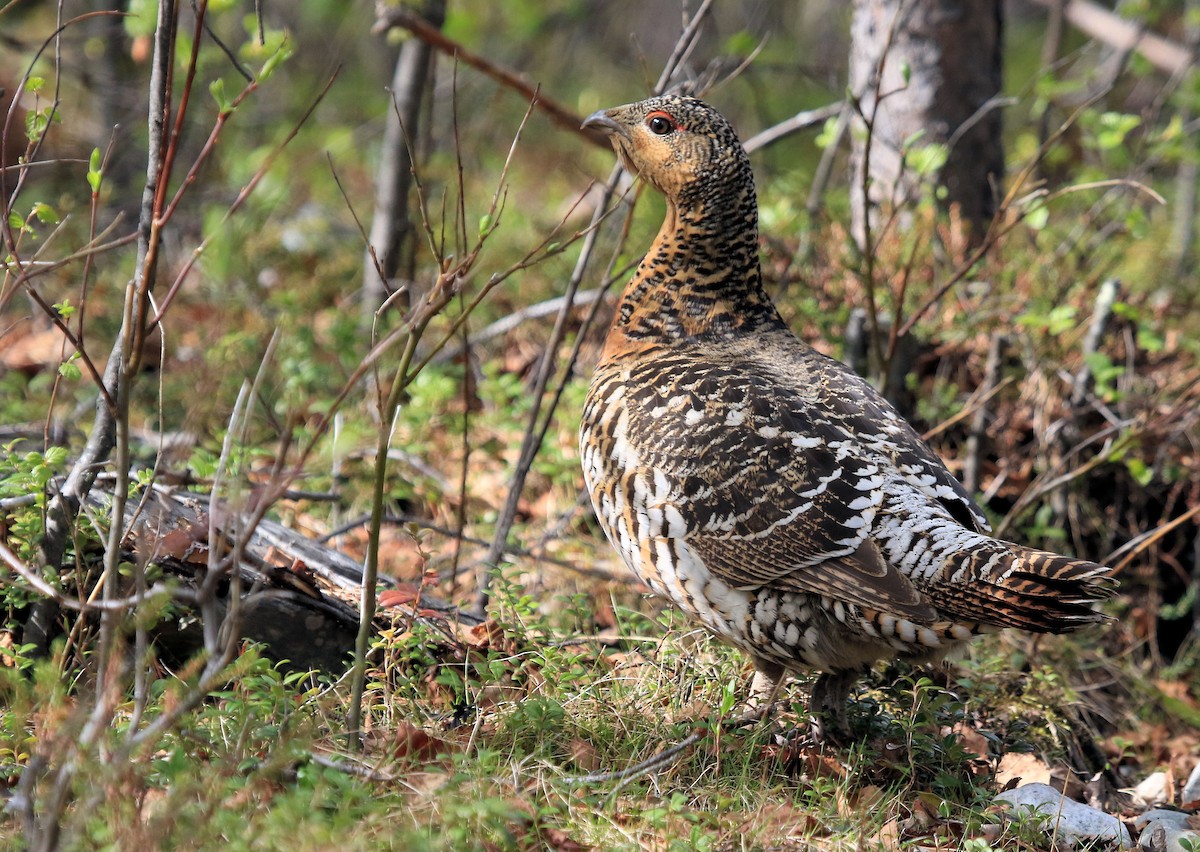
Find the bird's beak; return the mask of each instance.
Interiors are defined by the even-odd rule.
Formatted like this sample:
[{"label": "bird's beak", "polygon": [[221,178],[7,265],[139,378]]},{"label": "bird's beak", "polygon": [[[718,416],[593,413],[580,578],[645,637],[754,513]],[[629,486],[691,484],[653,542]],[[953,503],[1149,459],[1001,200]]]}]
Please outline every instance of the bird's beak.
[{"label": "bird's beak", "polygon": [[594,129],[610,136],[619,136],[629,142],[630,138],[628,130],[621,124],[615,120],[604,110],[599,110],[586,118],[582,123],[581,127],[585,129]]}]

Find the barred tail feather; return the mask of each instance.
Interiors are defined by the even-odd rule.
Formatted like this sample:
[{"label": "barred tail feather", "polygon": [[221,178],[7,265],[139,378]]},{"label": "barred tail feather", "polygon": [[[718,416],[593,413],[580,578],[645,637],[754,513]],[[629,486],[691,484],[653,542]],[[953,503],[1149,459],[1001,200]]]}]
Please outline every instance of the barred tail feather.
[{"label": "barred tail feather", "polygon": [[1108,617],[1092,608],[1094,604],[1111,596],[1116,591],[1116,583],[1108,567],[1088,561],[1058,555],[1006,542],[996,541],[1007,549],[1006,559],[989,572],[980,564],[995,554],[977,552],[966,555],[969,579],[950,588],[943,587],[944,597],[938,599],[938,608],[956,614],[960,613],[982,623],[998,627],[1016,627],[1035,632],[1060,633],[1107,621]]}]

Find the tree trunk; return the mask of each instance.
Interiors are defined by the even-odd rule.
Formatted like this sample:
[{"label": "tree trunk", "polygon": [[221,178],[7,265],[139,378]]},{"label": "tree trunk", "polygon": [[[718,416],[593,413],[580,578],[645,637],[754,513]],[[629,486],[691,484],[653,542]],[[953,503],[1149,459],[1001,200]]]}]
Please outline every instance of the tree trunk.
[{"label": "tree trunk", "polygon": [[[420,39],[411,36],[402,44],[396,63],[391,90],[395,106],[388,109],[376,188],[375,209],[369,238],[375,257],[365,252],[363,268],[363,313],[368,319],[394,289],[391,283],[397,276],[412,227],[407,205],[411,181],[412,163],[410,145],[417,142],[422,100],[427,87],[431,58],[431,47]],[[444,21],[447,0],[426,0],[422,12],[431,25],[440,28]]]},{"label": "tree trunk", "polygon": [[918,144],[939,143],[949,146],[948,157],[936,180],[944,188],[943,209],[955,208],[976,237],[982,236],[994,212],[1003,166],[1000,110],[992,100],[1000,94],[1002,77],[1001,41],[1003,17],[1001,0],[854,0],[850,65],[850,89],[860,100],[862,113],[853,137],[852,227],[859,246],[869,251],[868,221],[874,228],[874,210],[882,204],[902,205],[919,198],[922,178],[903,166],[902,155],[906,144],[920,133]]},{"label": "tree trunk", "polygon": [[[1179,164],[1176,177],[1176,193],[1173,208],[1173,214],[1171,247],[1175,276],[1181,278],[1195,268],[1197,195],[1200,190],[1200,168],[1197,163],[1200,152],[1200,142],[1193,133],[1186,145],[1188,149]],[[1194,52],[1200,45],[1200,0],[1184,0],[1186,41],[1188,48]],[[1191,122],[1193,111],[1189,97],[1181,97],[1178,112],[1180,124],[1186,128]]]}]

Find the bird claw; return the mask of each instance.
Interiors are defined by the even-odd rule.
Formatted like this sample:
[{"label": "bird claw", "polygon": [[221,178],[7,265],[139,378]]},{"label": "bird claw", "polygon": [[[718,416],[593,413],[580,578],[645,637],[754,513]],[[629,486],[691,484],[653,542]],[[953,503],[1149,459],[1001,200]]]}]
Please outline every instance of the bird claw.
[{"label": "bird claw", "polygon": [[822,712],[814,712],[810,714],[809,732],[814,745],[840,745],[850,740],[850,729],[844,710],[839,714],[829,714]]}]

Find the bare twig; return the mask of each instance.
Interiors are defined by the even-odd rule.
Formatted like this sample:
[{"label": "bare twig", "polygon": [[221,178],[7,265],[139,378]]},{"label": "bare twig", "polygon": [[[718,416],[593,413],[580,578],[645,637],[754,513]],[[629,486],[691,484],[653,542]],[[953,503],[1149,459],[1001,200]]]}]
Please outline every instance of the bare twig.
[{"label": "bare twig", "polygon": [[[53,45],[55,49],[56,67],[59,60],[60,38],[67,29],[86,20],[98,17],[111,17],[121,13],[109,10],[89,12],[62,22],[62,2],[57,7],[57,22],[54,31],[45,39],[28,64],[25,72],[14,88],[16,93],[24,92],[28,81],[43,53]],[[12,204],[20,193],[28,173],[28,169],[20,169],[16,184],[10,188],[6,180],[7,170],[0,172],[0,196],[4,202],[6,214],[12,209]],[[0,130],[0,152],[7,160],[8,154],[3,148],[19,106],[19,98],[15,95],[4,118],[3,126]],[[36,140],[32,140],[22,157],[27,162],[34,162],[52,123],[48,122],[45,129]],[[0,223],[0,230],[11,253],[15,253],[17,242],[6,215]],[[56,90],[50,109],[55,109],[58,104],[57,88],[59,75],[56,74]]]},{"label": "bare twig", "polygon": [[980,460],[988,421],[988,410],[985,403],[1001,385],[1000,374],[1003,351],[1007,342],[1004,335],[996,334],[991,339],[988,350],[983,379],[979,389],[983,397],[974,412],[965,446],[962,474],[962,484],[969,494],[975,494],[979,489]]},{"label": "bare twig", "polygon": [[[118,562],[123,531],[128,470],[127,407],[131,375],[128,371],[131,344],[140,336],[134,326],[140,313],[136,301],[145,298],[153,283],[159,224],[155,223],[160,184],[165,182],[164,128],[170,101],[170,82],[177,25],[173,3],[159,3],[152,64],[148,113],[149,136],[146,181],[143,192],[137,258],[134,274],[126,286],[121,330],[114,343],[103,379],[108,399],[101,395],[93,432],[64,489],[49,505],[41,551],[47,565],[58,566],[72,527],[72,509],[89,490],[101,463],[115,446],[117,475],[108,539],[104,558],[103,601],[111,602],[117,599]],[[30,762],[22,779],[29,815],[26,840],[35,848],[48,850],[58,847],[62,816],[79,755],[91,749],[110,717],[117,671],[112,665],[120,612],[105,608],[102,612],[96,658],[95,703],[80,734],[56,766],[48,802],[38,820],[33,799],[36,775],[46,763]],[[31,620],[37,643],[46,641],[50,625]]]},{"label": "bare twig", "polygon": [[790,135],[823,123],[828,119],[841,114],[845,107],[845,103],[840,101],[819,108],[803,111],[788,119],[762,131],[744,142],[743,146],[748,154],[769,146]]},{"label": "bare twig", "polygon": [[[296,136],[331,89],[341,70],[339,65],[333,72],[322,89],[282,141],[271,150],[255,173],[241,189],[221,218],[222,224],[236,213],[272,167],[281,152]],[[163,298],[150,324],[157,325],[161,320],[197,261],[207,248],[212,238],[211,234],[200,243],[182,266]],[[217,123],[201,151],[200,158],[206,157],[218,141],[221,129],[238,105],[257,89],[257,82],[246,87],[231,104],[230,109],[218,115]],[[172,213],[180,200],[185,188],[194,180],[198,165],[194,165],[167,211]]]},{"label": "bare twig", "polygon": [[[74,509],[90,489],[95,478],[117,441],[117,417],[113,402],[119,405],[118,392],[125,379],[129,347],[134,337],[134,299],[137,293],[148,293],[150,282],[145,280],[147,273],[153,276],[154,266],[147,266],[147,259],[153,257],[151,240],[158,233],[153,224],[155,217],[155,200],[160,182],[165,185],[167,177],[160,172],[164,161],[163,134],[168,108],[168,93],[175,21],[172,12],[162,11],[167,4],[160,4],[160,21],[156,36],[150,88],[151,96],[148,110],[149,140],[146,181],[137,231],[138,247],[135,273],[127,288],[125,313],[121,332],[117,335],[108,358],[94,424],[86,444],[60,492],[53,497],[47,509],[46,527],[41,546],[44,562],[54,567],[60,563],[70,531]],[[43,642],[45,637],[39,636],[36,641]]]},{"label": "bare twig", "polygon": [[187,590],[171,588],[160,583],[128,597],[85,601],[65,594],[39,576],[35,570],[28,566],[0,541],[0,560],[21,577],[35,590],[63,607],[78,612],[109,612],[124,613],[147,602],[160,600],[165,597],[172,597],[182,602],[191,602],[191,594]]},{"label": "bare twig", "polygon": [[[566,296],[560,296],[525,307],[507,315],[472,334],[459,346],[447,347],[434,360],[436,364],[456,360],[470,347],[474,347],[494,338],[506,335],[527,321],[538,319],[560,312],[566,300]],[[572,302],[575,307],[581,307],[589,305],[601,298],[605,291],[603,287],[590,290],[577,291]]]},{"label": "bare twig", "polygon": [[541,417],[542,405],[550,377],[554,371],[555,357],[574,304],[574,298],[596,245],[599,230],[597,226],[607,213],[607,208],[620,179],[622,171],[617,165],[606,184],[602,201],[597,207],[570,279],[555,324],[544,349],[532,390],[533,401],[516,468],[510,482],[508,494],[497,521],[497,528],[479,576],[475,610],[478,614],[485,613],[488,601],[491,574],[507,547],[507,539],[514,520],[527,473],[540,446],[541,433],[537,425]]},{"label": "bare twig", "polygon": [[[1195,63],[1195,55],[1186,46],[1146,31],[1143,27],[1089,0],[1066,0],[1062,13],[1070,23],[1090,37],[1103,42],[1121,51],[1136,51],[1159,70],[1171,74],[1175,74]],[[1053,9],[1061,0],[1033,0],[1038,4]]]},{"label": "bare twig", "polygon": [[[1142,553],[1174,529],[1194,518],[1200,517],[1200,505],[1196,505],[1170,521],[1138,535],[1105,557],[1105,564],[1113,564],[1113,574],[1119,574],[1124,570]],[[1117,557],[1121,557],[1119,562],[1113,563]]]},{"label": "bare twig", "polygon": [[[418,133],[420,115],[430,69],[431,48],[428,42],[416,38],[405,41],[397,57],[391,87],[391,110],[387,112],[376,182],[375,205],[367,248],[364,253],[362,303],[364,318],[368,320],[387,294],[389,280],[396,277],[401,265],[401,256],[412,226],[407,206],[414,158],[413,139]],[[429,26],[439,32],[445,15],[445,0],[426,0],[422,7]]]},{"label": "bare twig", "polygon": [[[912,5],[901,0],[889,25],[882,48],[867,80],[863,82],[861,91],[854,93],[849,100],[850,107],[865,125],[866,135],[862,143],[860,172],[851,194],[852,210],[862,221],[853,221],[851,226],[864,266],[860,275],[864,288],[868,325],[868,363],[878,367],[883,375],[887,373],[882,360],[881,333],[876,276],[876,246],[881,243],[887,227],[876,233],[873,227],[871,211],[872,155],[877,138],[876,128],[881,107],[888,94],[881,91],[885,67],[903,23]],[[863,100],[870,97],[870,115],[863,108]],[[897,305],[897,321],[902,306]],[[906,330],[901,330],[898,335],[903,336]]]},{"label": "bare twig", "polygon": [[1071,396],[1071,405],[1077,407],[1083,403],[1092,374],[1089,357],[1099,352],[1101,342],[1111,317],[1120,289],[1120,282],[1114,278],[1109,278],[1103,282],[1097,295],[1090,323],[1082,345],[1083,362],[1074,378],[1074,386]]},{"label": "bare twig", "polygon": [[1033,505],[1042,498],[1053,493],[1097,468],[1108,462],[1115,452],[1135,444],[1138,436],[1132,431],[1124,432],[1130,423],[1118,423],[1104,428],[1073,447],[1060,461],[1060,467],[1072,456],[1101,440],[1105,444],[1092,458],[1077,467],[1057,475],[1052,471],[1047,471],[1039,476],[1021,495],[995,529],[994,534],[999,538]]},{"label": "bare twig", "polygon": [[570,785],[584,785],[608,783],[614,781],[619,782],[617,790],[638,778],[650,774],[673,763],[682,753],[697,743],[703,736],[703,731],[695,731],[674,745],[633,766],[620,771],[597,773],[580,776],[567,776],[559,780],[563,783]]},{"label": "bare twig", "polygon": [[[530,264],[535,256],[542,256],[543,242],[504,274],[492,276],[451,327],[447,335],[424,360],[416,361],[417,347],[430,322],[461,293],[488,239],[498,225],[503,209],[508,175],[517,146],[534,108],[531,102],[515,134],[489,207],[490,226],[480,231],[472,247],[454,258],[441,257],[438,277],[406,319],[403,327],[390,334],[368,356],[369,360],[383,343],[403,339],[404,347],[385,398],[380,399],[378,443],[373,480],[370,529],[360,602],[360,621],[351,676],[351,701],[347,721],[347,733],[350,749],[359,750],[367,655],[376,603],[380,534],[383,521],[388,452],[395,418],[403,395],[410,384],[442,346],[455,334],[488,292],[518,267]],[[432,241],[432,232],[422,203],[420,207],[426,230]],[[460,171],[459,193],[465,192]],[[365,362],[359,367],[363,375],[368,368]],[[413,179],[420,195],[420,182]]]},{"label": "bare twig", "polygon": [[[697,45],[701,28],[711,8],[713,0],[704,0],[694,13],[689,14],[685,6],[683,29],[655,84],[654,93],[660,94],[666,91],[671,80],[686,61]],[[605,148],[611,144],[605,139]]]},{"label": "bare twig", "polygon": [[381,5],[377,12],[377,20],[371,31],[377,34],[396,27],[407,29],[416,37],[443,53],[475,68],[490,78],[515,91],[542,111],[559,127],[581,136],[593,144],[608,149],[611,145],[603,134],[591,130],[581,129],[582,117],[540,92],[537,85],[521,74],[504,67],[472,51],[448,37],[440,30],[408,7]]},{"label": "bare twig", "polygon": [[318,752],[311,752],[309,757],[312,762],[320,766],[368,780],[379,783],[391,783],[398,782],[410,786],[399,775],[379,771],[348,757],[335,758]]}]

